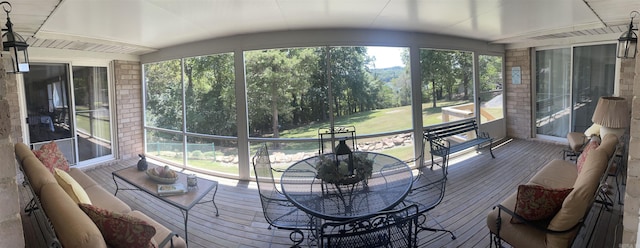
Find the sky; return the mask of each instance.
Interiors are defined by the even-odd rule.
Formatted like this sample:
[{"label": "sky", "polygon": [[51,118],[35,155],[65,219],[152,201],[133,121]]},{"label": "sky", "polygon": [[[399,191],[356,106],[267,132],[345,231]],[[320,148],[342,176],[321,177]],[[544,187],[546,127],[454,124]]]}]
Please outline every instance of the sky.
[{"label": "sky", "polygon": [[376,56],[375,66],[377,69],[388,68],[398,66],[404,67],[401,58],[401,51],[408,48],[388,47],[373,47],[368,47],[368,56]]}]

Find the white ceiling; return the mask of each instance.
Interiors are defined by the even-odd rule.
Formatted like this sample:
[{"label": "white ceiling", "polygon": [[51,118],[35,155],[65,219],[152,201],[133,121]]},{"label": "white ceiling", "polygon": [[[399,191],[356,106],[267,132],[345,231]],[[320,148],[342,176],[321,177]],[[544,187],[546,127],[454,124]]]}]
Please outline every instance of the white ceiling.
[{"label": "white ceiling", "polygon": [[534,40],[610,34],[611,38],[619,36],[626,28],[630,19],[628,14],[633,10],[640,10],[640,0],[313,0],[14,0],[11,14],[14,30],[22,34],[31,46],[40,47],[129,54],[139,55],[178,44],[220,37],[259,32],[324,28],[366,28],[435,33],[483,40],[494,43],[515,44]]}]

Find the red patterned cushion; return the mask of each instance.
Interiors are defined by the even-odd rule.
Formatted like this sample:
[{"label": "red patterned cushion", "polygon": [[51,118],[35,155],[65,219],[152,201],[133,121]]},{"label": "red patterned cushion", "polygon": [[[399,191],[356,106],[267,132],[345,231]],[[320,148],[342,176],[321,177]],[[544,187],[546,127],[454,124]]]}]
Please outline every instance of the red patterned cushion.
[{"label": "red patterned cushion", "polygon": [[[533,221],[548,219],[557,213],[560,209],[564,200],[573,189],[572,188],[566,189],[550,189],[535,185],[519,185],[518,188],[517,199],[514,212],[526,220]],[[516,224],[521,222],[515,218],[511,218],[511,223]]]},{"label": "red patterned cushion", "polygon": [[599,145],[600,144],[596,141],[590,141],[584,149],[578,158],[576,164],[578,173],[580,173],[581,170],[585,162],[588,155],[592,150],[596,149]]},{"label": "red patterned cushion", "polygon": [[110,247],[119,248],[131,248],[140,247],[145,248],[154,246],[151,240],[156,232],[155,228],[144,221],[134,217],[124,214],[113,212],[93,206],[94,205],[80,203],[79,206],[92,220],[101,232],[106,242]]},{"label": "red patterned cushion", "polygon": [[69,165],[66,159],[54,141],[51,142],[44,145],[38,150],[34,150],[33,152],[36,156],[49,170],[53,174],[55,168],[57,168],[67,172],[69,171]]}]

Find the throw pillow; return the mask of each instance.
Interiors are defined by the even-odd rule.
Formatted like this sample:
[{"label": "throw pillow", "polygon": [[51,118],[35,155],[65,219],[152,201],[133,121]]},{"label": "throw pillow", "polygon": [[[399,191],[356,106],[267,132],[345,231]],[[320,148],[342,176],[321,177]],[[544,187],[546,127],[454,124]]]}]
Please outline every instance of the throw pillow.
[{"label": "throw pillow", "polygon": [[580,173],[588,155],[592,150],[596,149],[599,145],[598,141],[592,140],[587,145],[583,150],[576,162],[577,169],[578,173]]},{"label": "throw pillow", "polygon": [[79,206],[92,220],[101,232],[107,244],[111,247],[118,248],[153,247],[153,243],[151,241],[156,232],[155,228],[144,221],[129,215],[120,213],[112,212],[92,205],[80,203]]},{"label": "throw pillow", "polygon": [[[551,217],[561,209],[564,200],[573,189],[572,188],[566,189],[550,189],[535,185],[519,185],[518,187],[517,198],[514,212],[526,220],[531,221],[543,220]],[[510,223],[515,224],[521,223],[518,219],[512,218]]]},{"label": "throw pillow", "polygon": [[38,150],[33,150],[33,152],[36,156],[49,170],[52,174],[54,172],[54,168],[58,168],[66,172],[70,171],[69,170],[69,165],[66,159],[54,141],[52,141],[44,145]]},{"label": "throw pillow", "polygon": [[82,203],[91,204],[90,199],[86,192],[79,184],[76,180],[63,170],[54,167],[54,177],[58,183],[69,196],[73,199],[75,203]]}]

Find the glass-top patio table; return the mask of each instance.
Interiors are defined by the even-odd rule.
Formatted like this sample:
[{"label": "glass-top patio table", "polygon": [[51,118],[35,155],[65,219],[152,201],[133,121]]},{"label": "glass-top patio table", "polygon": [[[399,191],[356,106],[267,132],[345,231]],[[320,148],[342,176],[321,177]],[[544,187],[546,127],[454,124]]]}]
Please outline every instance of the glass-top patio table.
[{"label": "glass-top patio table", "polygon": [[296,207],[313,216],[321,219],[338,221],[365,216],[385,210],[391,209],[402,202],[411,189],[413,177],[410,167],[404,162],[392,156],[371,152],[354,152],[353,156],[364,156],[369,163],[373,163],[371,177],[365,180],[354,180],[337,183],[329,183],[318,176],[318,170],[321,159],[329,157],[336,157],[332,154],[326,154],[305,159],[293,164],[284,171],[281,178],[281,185],[284,194]]},{"label": "glass-top patio table", "polygon": [[[121,190],[141,190],[156,198],[177,208],[183,213],[184,219],[185,241],[188,246],[188,231],[187,227],[189,214],[189,210],[198,204],[211,202],[215,208],[216,212],[216,216],[219,216],[217,207],[214,201],[219,182],[198,177],[196,187],[191,189],[186,193],[177,195],[163,196],[158,196],[158,183],[149,178],[145,171],[139,171],[135,165],[112,172],[113,180],[116,185],[116,189],[115,196]],[[181,183],[187,186],[187,175],[177,171],[178,177],[176,183]],[[117,178],[135,187],[133,188],[121,188],[116,179]],[[210,200],[201,200],[213,189],[215,189]],[[156,166],[149,165],[149,169]]]}]

